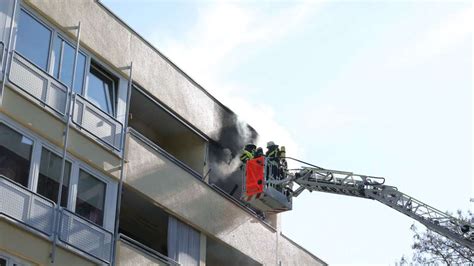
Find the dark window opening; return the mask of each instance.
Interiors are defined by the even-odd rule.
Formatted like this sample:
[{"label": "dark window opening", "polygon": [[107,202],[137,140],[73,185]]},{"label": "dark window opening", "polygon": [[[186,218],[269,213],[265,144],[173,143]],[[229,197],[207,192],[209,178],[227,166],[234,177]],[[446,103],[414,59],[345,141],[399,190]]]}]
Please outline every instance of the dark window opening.
[{"label": "dark window opening", "polygon": [[236,266],[242,265],[257,266],[262,265],[250,257],[242,253],[238,250],[219,240],[214,239],[210,237],[207,237],[206,242],[206,265],[211,266],[217,266],[221,265]]},{"label": "dark window opening", "polygon": [[76,207],[75,212],[79,215],[91,221],[96,224],[103,225],[105,201],[106,185],[105,183],[99,180],[90,174],[80,169],[79,178],[77,188],[77,192]]},{"label": "dark window opening", "polygon": [[167,244],[168,234],[168,221],[169,215],[159,207],[153,204],[152,201],[145,196],[129,187],[124,187],[120,215],[120,226],[119,231],[123,234],[166,256],[168,255],[168,248]]},{"label": "dark window opening", "polygon": [[132,91],[130,106],[131,119],[129,121],[130,126],[148,139],[159,146],[174,157],[199,174],[203,176],[204,162],[206,153],[207,141],[201,137],[145,94],[135,88]]},{"label": "dark window opening", "polygon": [[33,141],[3,124],[0,124],[0,174],[26,187],[28,186],[29,174]]},{"label": "dark window opening", "polygon": [[[62,158],[48,150],[43,148],[42,150],[39,175],[38,180],[37,194],[38,193],[55,202],[57,201],[59,191],[60,177],[61,168],[62,162]],[[61,207],[67,207],[68,193],[70,177],[71,169],[71,163],[66,161],[64,172],[64,176],[61,197]]]}]

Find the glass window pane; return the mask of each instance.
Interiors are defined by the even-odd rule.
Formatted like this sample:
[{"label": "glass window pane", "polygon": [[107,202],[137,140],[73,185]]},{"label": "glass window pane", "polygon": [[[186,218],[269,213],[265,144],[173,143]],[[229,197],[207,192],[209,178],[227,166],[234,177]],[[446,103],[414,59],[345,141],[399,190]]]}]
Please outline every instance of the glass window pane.
[{"label": "glass window pane", "polygon": [[103,224],[104,209],[106,186],[106,184],[89,174],[81,170],[79,176],[78,186],[77,191],[76,208],[75,212],[79,215],[99,225]]},{"label": "glass window pane", "polygon": [[67,86],[71,87],[72,83],[72,78],[74,61],[75,49],[70,45],[66,42],[63,42],[63,51],[62,58],[61,71],[60,80],[64,82]]},{"label": "glass window pane", "polygon": [[78,55],[77,62],[77,66],[75,78],[74,91],[75,92],[79,94],[82,94],[82,91],[84,79],[85,70],[86,58],[84,54],[80,53]]},{"label": "glass window pane", "polygon": [[0,175],[3,175],[12,180],[26,187],[28,186],[28,181],[31,159],[31,155],[33,143],[31,139],[25,137],[3,124],[0,124]]},{"label": "glass window pane", "polygon": [[53,76],[58,79],[59,79],[59,66],[61,55],[61,51],[62,43],[59,38],[56,38],[56,40],[54,44],[53,53],[53,55],[52,53],[54,63],[53,70]]},{"label": "glass window pane", "polygon": [[[62,162],[62,158],[48,150],[43,148],[42,150],[40,166],[40,171],[38,181],[37,193],[38,193],[55,202],[57,201],[59,189],[61,166]],[[70,176],[71,168],[71,163],[66,160],[61,200],[61,206],[67,207],[68,192]]]},{"label": "glass window pane", "polygon": [[[53,72],[54,76],[68,86],[71,87],[72,83],[73,68],[74,64],[75,48],[61,38],[62,37],[57,36],[55,41],[54,48],[54,63]],[[83,85],[83,81],[85,68],[85,64],[86,58],[84,54],[80,53],[78,55],[77,61],[76,78],[74,87],[74,91],[79,94],[81,94]],[[62,45],[64,47],[61,54],[61,49]]]},{"label": "glass window pane", "polygon": [[98,107],[109,114],[113,115],[112,104],[113,102],[111,92],[115,89],[113,81],[108,77],[99,71],[92,67],[91,68],[88,81],[87,98],[92,102]]},{"label": "glass window pane", "polygon": [[46,27],[33,18],[23,10],[20,10],[16,43],[16,50],[20,52],[24,56],[30,60],[43,70],[47,71],[48,55],[51,35],[51,31]]}]

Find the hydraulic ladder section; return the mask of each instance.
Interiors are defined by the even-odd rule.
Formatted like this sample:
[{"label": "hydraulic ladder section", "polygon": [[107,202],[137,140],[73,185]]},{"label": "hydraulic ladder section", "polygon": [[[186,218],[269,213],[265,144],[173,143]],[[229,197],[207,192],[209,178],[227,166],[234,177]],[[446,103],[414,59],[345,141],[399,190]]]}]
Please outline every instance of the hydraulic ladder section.
[{"label": "hydraulic ladder section", "polygon": [[355,173],[333,170],[329,170],[317,167],[305,167],[295,170],[290,170],[287,178],[300,186],[292,192],[295,197],[305,190],[325,192],[349,196],[359,197],[376,200],[416,220],[424,225],[428,228],[458,243],[474,250],[474,225],[460,220],[434,208],[401,192],[395,187],[385,185],[385,179],[382,177],[378,177],[354,174]]}]

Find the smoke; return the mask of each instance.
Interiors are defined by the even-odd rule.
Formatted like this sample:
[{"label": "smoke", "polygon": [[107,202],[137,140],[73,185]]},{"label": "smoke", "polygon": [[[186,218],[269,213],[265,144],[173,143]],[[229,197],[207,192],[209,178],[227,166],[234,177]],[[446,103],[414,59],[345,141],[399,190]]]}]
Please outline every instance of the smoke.
[{"label": "smoke", "polygon": [[[209,178],[210,182],[218,186],[227,192],[235,190],[234,197],[238,198],[240,195],[241,187],[242,173],[240,168],[241,164],[240,159],[241,152],[244,146],[249,143],[255,143],[258,136],[256,131],[244,122],[239,120],[236,114],[224,112],[222,115],[221,121],[223,126],[214,141],[210,142],[209,149],[209,163],[210,171]],[[237,189],[234,188],[238,185]]]}]

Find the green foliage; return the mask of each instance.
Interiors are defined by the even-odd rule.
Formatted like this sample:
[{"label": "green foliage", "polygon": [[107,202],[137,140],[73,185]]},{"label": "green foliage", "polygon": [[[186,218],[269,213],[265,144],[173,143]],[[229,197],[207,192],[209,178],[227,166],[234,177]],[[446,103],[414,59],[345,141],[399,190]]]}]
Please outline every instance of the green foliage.
[{"label": "green foliage", "polygon": [[[413,233],[413,238],[414,242],[412,246],[413,252],[413,256],[410,262],[404,255],[398,264],[401,265],[411,265],[415,264],[432,265],[474,265],[474,251],[428,229],[421,231],[413,224],[410,228]],[[471,223],[474,221],[474,214],[468,210],[467,215],[463,215],[461,211],[457,211],[458,219]]]}]

